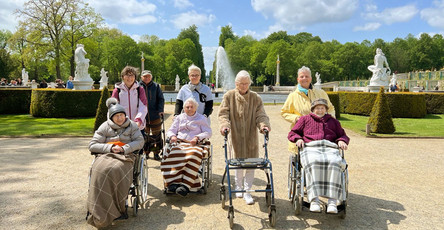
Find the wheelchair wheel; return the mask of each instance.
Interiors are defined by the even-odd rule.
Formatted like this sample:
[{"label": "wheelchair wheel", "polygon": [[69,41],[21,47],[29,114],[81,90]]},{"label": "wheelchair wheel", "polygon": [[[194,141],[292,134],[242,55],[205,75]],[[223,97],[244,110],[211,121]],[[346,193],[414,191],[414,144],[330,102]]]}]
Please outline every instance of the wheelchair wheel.
[{"label": "wheelchair wheel", "polygon": [[275,227],[276,223],[276,212],[275,208],[270,207],[269,212],[269,219],[270,225],[271,227]]},{"label": "wheelchair wheel", "polygon": [[344,208],[343,206],[343,211],[341,212],[340,217],[341,219],[345,219],[346,217],[346,212],[347,202],[345,201],[343,201],[343,204]]},{"label": "wheelchair wheel", "polygon": [[295,215],[297,215],[301,214],[303,202],[303,198],[300,189],[300,184],[298,187],[296,181],[294,181],[294,187],[295,191],[293,199],[293,206],[295,213]]},{"label": "wheelchair wheel", "polygon": [[137,217],[138,212],[138,208],[139,204],[137,196],[132,196],[131,200],[132,198],[132,200],[133,216],[136,217]]},{"label": "wheelchair wheel", "polygon": [[230,229],[232,229],[234,224],[234,210],[230,209],[228,213],[228,216]]},{"label": "wheelchair wheel", "polygon": [[226,205],[226,193],[225,186],[222,186],[220,190],[220,195],[221,205],[222,209],[225,209]]},{"label": "wheelchair wheel", "polygon": [[137,180],[137,185],[138,183],[137,189],[137,193],[139,204],[142,205],[146,202],[148,194],[148,168],[147,163],[146,156],[147,155],[143,154],[140,157],[139,166],[140,174]]},{"label": "wheelchair wheel", "polygon": [[288,197],[293,204],[293,198],[295,191],[295,184],[293,179],[295,176],[295,168],[293,165],[293,156],[290,155],[289,159],[288,172]]}]

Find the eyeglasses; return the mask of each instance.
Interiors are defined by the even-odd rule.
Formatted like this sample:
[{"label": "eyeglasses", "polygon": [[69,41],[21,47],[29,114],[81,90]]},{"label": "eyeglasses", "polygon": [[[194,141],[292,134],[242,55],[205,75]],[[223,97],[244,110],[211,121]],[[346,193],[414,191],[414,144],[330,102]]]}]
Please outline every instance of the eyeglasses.
[{"label": "eyeglasses", "polygon": [[199,74],[191,74],[188,76],[193,77],[199,77],[201,75]]}]

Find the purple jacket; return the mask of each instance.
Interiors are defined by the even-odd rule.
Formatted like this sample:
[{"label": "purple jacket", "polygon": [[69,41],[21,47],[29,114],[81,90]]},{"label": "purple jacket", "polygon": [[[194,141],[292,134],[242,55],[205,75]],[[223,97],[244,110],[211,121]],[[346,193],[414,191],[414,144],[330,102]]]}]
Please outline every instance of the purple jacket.
[{"label": "purple jacket", "polygon": [[341,126],[338,120],[337,120],[328,114],[325,115],[321,118],[312,113],[303,116],[299,119],[295,125],[291,130],[288,135],[288,140],[295,143],[298,139],[302,139],[306,143],[317,140],[321,140],[324,139],[336,143],[341,140],[348,144],[349,142],[349,138],[346,134],[344,130]]},{"label": "purple jacket", "polygon": [[175,136],[179,139],[191,141],[196,135],[200,140],[205,139],[208,139],[211,137],[212,133],[211,127],[207,124],[207,118],[203,115],[197,112],[192,116],[188,116],[186,113],[182,113],[175,118],[171,127],[167,132],[167,137]]}]

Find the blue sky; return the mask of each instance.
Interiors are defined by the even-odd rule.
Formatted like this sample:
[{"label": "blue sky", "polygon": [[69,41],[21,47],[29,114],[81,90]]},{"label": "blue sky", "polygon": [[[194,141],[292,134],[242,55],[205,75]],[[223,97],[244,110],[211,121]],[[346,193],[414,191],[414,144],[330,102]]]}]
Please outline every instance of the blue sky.
[{"label": "blue sky", "polygon": [[[405,38],[409,33],[418,36],[422,33],[437,34],[444,34],[444,0],[206,0],[202,1],[192,0],[85,0],[104,18],[107,25],[121,30],[137,40],[144,34],[155,35],[163,39],[169,39],[177,37],[182,28],[186,28],[193,24],[197,24],[204,53],[206,70],[210,70],[222,26],[231,25],[234,33],[240,36],[250,35],[259,40],[276,31],[284,30],[291,34],[296,34],[300,32],[308,32],[319,37],[324,41],[337,40],[341,43],[368,40],[373,42],[377,37],[387,41],[393,41],[396,37]],[[15,9],[23,7],[25,0],[0,0],[0,28],[14,31],[18,21],[13,13]]]}]

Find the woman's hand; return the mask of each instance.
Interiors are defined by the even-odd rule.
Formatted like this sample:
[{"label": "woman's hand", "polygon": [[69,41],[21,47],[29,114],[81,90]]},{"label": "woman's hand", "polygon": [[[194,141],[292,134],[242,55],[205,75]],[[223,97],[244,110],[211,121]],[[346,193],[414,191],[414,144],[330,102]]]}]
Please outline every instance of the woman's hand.
[{"label": "woman's hand", "polygon": [[269,133],[271,130],[271,128],[266,126],[264,127],[263,127],[262,131],[267,130]]},{"label": "woman's hand", "polygon": [[304,144],[304,141],[301,139],[300,139],[296,141],[296,146],[297,144],[298,148],[302,148]]},{"label": "woman's hand", "polygon": [[347,150],[348,146],[347,145],[344,141],[339,141],[338,144],[339,148],[341,148],[343,150]]},{"label": "woman's hand", "polygon": [[115,145],[112,147],[112,152],[115,153],[123,153],[124,151],[124,150],[121,146]]},{"label": "woman's hand", "polygon": [[190,143],[191,143],[192,146],[194,146],[198,143],[198,139],[199,140],[197,136],[193,138]]},{"label": "woman's hand", "polygon": [[177,142],[177,137],[175,136],[171,136],[170,141],[171,145],[172,144]]},{"label": "woman's hand", "polygon": [[141,122],[137,120],[135,121],[138,127],[140,128],[142,124],[142,122]]}]

